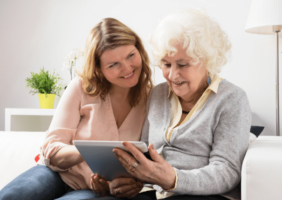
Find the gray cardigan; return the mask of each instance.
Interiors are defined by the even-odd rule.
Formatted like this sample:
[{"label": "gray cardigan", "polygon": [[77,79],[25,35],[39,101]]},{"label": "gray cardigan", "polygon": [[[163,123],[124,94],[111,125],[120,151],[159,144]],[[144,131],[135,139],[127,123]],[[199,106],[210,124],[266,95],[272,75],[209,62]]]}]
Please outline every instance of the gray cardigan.
[{"label": "gray cardigan", "polygon": [[171,137],[170,142],[167,142],[165,135],[166,130],[170,122],[170,99],[168,96],[168,83],[161,83],[152,90],[147,103],[147,117],[144,124],[142,132],[141,140],[146,142],[147,144],[152,143],[157,151],[162,153],[165,160],[176,169],[178,176],[177,188],[172,193],[179,194],[206,195],[219,194],[225,193],[233,189],[240,182],[242,162],[248,147],[249,136],[251,124],[251,112],[246,93],[241,89],[228,81],[224,80],[219,84],[218,92],[211,95],[201,110],[197,113],[189,120],[175,129]]}]

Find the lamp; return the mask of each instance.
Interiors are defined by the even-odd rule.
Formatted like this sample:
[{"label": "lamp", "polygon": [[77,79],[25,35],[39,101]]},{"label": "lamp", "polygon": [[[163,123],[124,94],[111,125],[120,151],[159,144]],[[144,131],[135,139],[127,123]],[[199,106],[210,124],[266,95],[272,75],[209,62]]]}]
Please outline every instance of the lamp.
[{"label": "lamp", "polygon": [[251,6],[247,22],[245,29],[246,32],[260,34],[275,34],[276,38],[276,135],[280,137],[280,133],[279,100],[279,32],[281,32],[282,22],[282,0],[253,0]]}]

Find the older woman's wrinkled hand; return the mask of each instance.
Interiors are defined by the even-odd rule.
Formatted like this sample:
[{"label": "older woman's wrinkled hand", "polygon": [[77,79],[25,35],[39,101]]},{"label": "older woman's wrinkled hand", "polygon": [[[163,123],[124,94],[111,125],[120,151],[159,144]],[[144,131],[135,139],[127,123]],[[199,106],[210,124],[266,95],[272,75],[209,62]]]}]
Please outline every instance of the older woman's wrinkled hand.
[{"label": "older woman's wrinkled hand", "polygon": [[109,196],[110,195],[109,182],[104,179],[99,177],[99,175],[95,174],[97,175],[92,174],[91,176],[90,183],[91,188],[97,195],[101,197],[105,196]]},{"label": "older woman's wrinkled hand", "polygon": [[168,190],[174,188],[175,184],[176,175],[174,170],[172,166],[165,161],[158,153],[154,148],[152,144],[149,145],[148,149],[151,157],[153,161],[146,158],[143,153],[142,153],[132,144],[128,142],[122,142],[125,147],[132,155],[123,150],[115,148],[113,151],[120,162],[130,174],[143,182],[156,184],[160,186],[165,190]]},{"label": "older woman's wrinkled hand", "polygon": [[142,189],[143,188],[143,184],[139,181],[135,181],[134,179],[130,178],[118,178],[111,181],[109,186],[111,195],[121,198],[132,198],[136,196]]},{"label": "older woman's wrinkled hand", "polygon": [[112,181],[111,182],[99,177],[99,175],[95,175],[93,174],[92,173],[90,181],[91,189],[100,197],[113,195],[114,196],[121,198],[132,198],[136,196],[142,189],[143,185],[140,181],[136,181],[132,178],[117,178]]}]

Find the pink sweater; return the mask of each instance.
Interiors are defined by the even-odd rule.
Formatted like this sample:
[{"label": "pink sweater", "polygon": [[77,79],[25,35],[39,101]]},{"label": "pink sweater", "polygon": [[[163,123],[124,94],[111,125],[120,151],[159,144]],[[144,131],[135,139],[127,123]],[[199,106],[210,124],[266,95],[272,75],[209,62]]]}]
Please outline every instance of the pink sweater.
[{"label": "pink sweater", "polygon": [[63,147],[67,145],[73,145],[73,140],[95,140],[128,141],[136,141],[140,139],[141,131],[146,114],[145,103],[140,103],[135,107],[133,107],[121,126],[118,129],[116,123],[111,104],[110,96],[108,94],[105,101],[98,97],[98,98],[89,97],[83,90],[82,85],[82,80],[79,78],[74,78],[68,86],[61,99],[60,100],[48,131],[46,133],[46,137],[42,146],[43,162],[54,171],[58,171],[63,181],[68,185],[75,190],[84,189],[90,189],[90,176],[92,172],[85,161],[66,170],[60,169],[50,164],[50,158]]}]

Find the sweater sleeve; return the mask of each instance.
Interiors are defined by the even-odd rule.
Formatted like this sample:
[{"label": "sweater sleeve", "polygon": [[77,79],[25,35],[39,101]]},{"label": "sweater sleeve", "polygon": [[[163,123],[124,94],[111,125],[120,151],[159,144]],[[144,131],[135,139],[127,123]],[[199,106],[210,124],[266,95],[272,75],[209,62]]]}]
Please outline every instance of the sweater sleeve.
[{"label": "sweater sleeve", "polygon": [[207,166],[198,169],[188,170],[175,169],[178,175],[178,180],[177,187],[171,192],[180,194],[203,195],[222,194],[234,188],[239,183],[241,175],[241,168],[244,157],[248,147],[249,136],[249,132],[251,125],[251,112],[246,94],[242,90],[240,92],[225,100],[225,102],[220,105],[222,108],[220,113],[218,122],[213,131],[213,142],[210,153],[209,162]]},{"label": "sweater sleeve", "polygon": [[57,171],[65,171],[50,164],[50,158],[56,154],[59,150],[65,146],[69,145],[73,145],[72,141],[73,141],[80,119],[80,115],[81,101],[83,94],[83,92],[79,78],[75,78],[75,79],[71,81],[67,88],[64,92],[61,98],[57,107],[50,126],[47,132],[46,131],[46,136],[42,146],[41,147],[41,151],[42,157],[44,164],[51,168],[52,170]]}]

